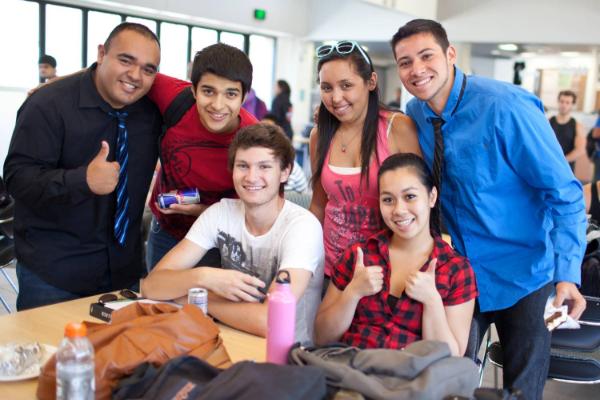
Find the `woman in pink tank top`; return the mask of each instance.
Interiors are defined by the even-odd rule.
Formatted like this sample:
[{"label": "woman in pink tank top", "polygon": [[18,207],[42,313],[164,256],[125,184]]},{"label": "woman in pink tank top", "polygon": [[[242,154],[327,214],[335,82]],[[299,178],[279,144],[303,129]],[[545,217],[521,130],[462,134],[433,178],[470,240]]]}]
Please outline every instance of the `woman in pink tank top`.
[{"label": "woman in pink tank top", "polygon": [[345,249],[359,241],[363,241],[381,229],[381,220],[378,203],[377,173],[380,165],[389,155],[399,152],[411,152],[421,155],[415,126],[407,116],[387,110],[380,102],[376,75],[368,54],[355,41],[340,41],[335,44],[320,46],[317,50],[319,79],[321,98],[317,125],[310,134],[310,151],[313,176],[313,194],[310,209],[323,225],[325,252],[325,274],[330,277],[332,268]]}]

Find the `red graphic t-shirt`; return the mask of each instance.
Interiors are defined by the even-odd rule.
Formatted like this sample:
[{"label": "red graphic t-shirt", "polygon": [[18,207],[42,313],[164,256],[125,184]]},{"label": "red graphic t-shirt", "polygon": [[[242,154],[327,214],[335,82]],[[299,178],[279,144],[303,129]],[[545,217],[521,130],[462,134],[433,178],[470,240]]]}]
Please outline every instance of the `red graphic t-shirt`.
[{"label": "red graphic t-shirt", "polygon": [[[169,128],[161,143],[162,167],[167,180],[163,179],[163,172],[159,170],[149,204],[155,217],[162,228],[179,240],[183,238],[197,217],[177,214],[171,215],[164,215],[156,208],[157,194],[175,189],[198,188],[202,204],[210,205],[224,198],[237,198],[233,185],[231,172],[227,168],[227,160],[228,148],[238,130],[246,126],[257,123],[256,119],[244,109],[240,109],[240,125],[235,131],[221,134],[212,133],[205,129],[200,120],[196,107],[191,107],[183,116],[177,124]],[[159,72],[148,95],[163,114],[176,96],[186,87],[191,86],[191,83],[163,75]]]}]

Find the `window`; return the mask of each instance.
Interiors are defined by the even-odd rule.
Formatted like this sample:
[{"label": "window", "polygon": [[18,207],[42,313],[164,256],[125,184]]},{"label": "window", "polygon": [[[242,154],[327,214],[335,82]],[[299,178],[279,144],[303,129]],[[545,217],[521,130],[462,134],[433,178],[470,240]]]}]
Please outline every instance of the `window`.
[{"label": "window", "polygon": [[244,51],[244,41],[245,43],[244,36],[241,34],[234,33],[228,32],[221,32],[220,41],[221,42],[235,47],[243,51]]},{"label": "window", "polygon": [[82,66],[82,10],[73,8],[51,5],[46,5],[46,53],[52,55],[57,61],[57,71],[59,75],[65,75],[80,70]]},{"label": "window", "polygon": [[117,25],[121,23],[121,16],[116,14],[103,13],[103,12],[90,11],[88,14],[88,33],[87,56],[87,67],[97,60],[97,50],[99,44],[103,44],[110,33]]},{"label": "window", "polygon": [[156,21],[142,18],[132,17],[127,17],[126,20],[127,22],[138,23],[147,27],[153,32],[156,34],[157,26],[157,25]]},{"label": "window", "polygon": [[191,48],[190,61],[192,61],[197,51],[199,51],[208,46],[214,44],[218,43],[218,35],[216,30],[193,27],[192,29]]},{"label": "window", "polygon": [[253,81],[252,85],[258,97],[262,99],[266,104],[270,109],[272,99],[274,60],[274,52],[275,40],[269,37],[258,35],[250,35],[249,56],[253,66]]},{"label": "window", "polygon": [[[0,64],[0,86],[20,87],[24,90],[36,86],[39,82],[38,66],[39,50],[38,40],[39,34],[39,7],[37,3],[27,2],[19,0],[5,0],[0,15],[0,38],[0,52],[3,56],[3,60]],[[8,119],[14,120],[14,115]]]},{"label": "window", "polygon": [[188,26],[162,22],[161,25],[161,35],[160,39],[161,45],[161,60],[160,71],[164,73],[180,79],[187,79],[187,61]]}]

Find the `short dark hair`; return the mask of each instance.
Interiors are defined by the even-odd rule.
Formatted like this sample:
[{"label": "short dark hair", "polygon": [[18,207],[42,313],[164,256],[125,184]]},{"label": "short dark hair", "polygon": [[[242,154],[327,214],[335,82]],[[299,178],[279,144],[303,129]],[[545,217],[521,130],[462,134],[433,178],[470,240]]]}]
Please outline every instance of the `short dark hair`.
[{"label": "short dark hair", "polygon": [[128,30],[134,31],[151,40],[154,40],[160,49],[160,43],[158,37],[149,28],[144,25],[138,23],[128,22],[123,22],[115,27],[110,33],[103,45],[105,50],[108,51],[113,39],[122,32]]},{"label": "short dark hair", "polygon": [[[426,188],[428,193],[431,193],[434,185],[432,176],[424,160],[419,156],[413,153],[396,153],[387,158],[381,165],[378,172],[378,186],[382,176],[387,172],[402,168],[408,168],[412,170],[420,181]],[[440,195],[439,187],[437,190],[438,195],[435,206],[431,211],[430,220],[430,227],[431,231],[439,234],[441,222]]]},{"label": "short dark hair", "polygon": [[53,56],[45,54],[39,57],[38,64],[47,64],[51,66],[52,68],[56,68],[57,64],[57,63],[56,59]]},{"label": "short dark hair", "polygon": [[223,43],[219,43],[204,48],[196,53],[194,58],[191,75],[191,79],[194,90],[197,88],[198,83],[201,79],[203,74],[207,73],[211,73],[229,80],[241,83],[243,97],[250,90],[252,82],[253,67],[247,55],[242,51],[235,47]]},{"label": "short dark hair", "polygon": [[573,104],[575,104],[577,99],[577,96],[573,91],[569,90],[562,90],[564,91],[560,91],[558,95],[558,99],[563,96],[568,96],[572,97],[573,101]]},{"label": "short dark hair", "polygon": [[[234,166],[236,153],[240,149],[244,150],[255,147],[261,147],[266,148],[272,151],[275,158],[279,160],[281,169],[290,168],[290,174],[293,168],[295,156],[295,151],[290,141],[283,131],[281,127],[273,124],[263,123],[259,123],[253,125],[247,126],[239,130],[229,147],[228,154],[228,167],[232,172]],[[280,184],[280,194],[283,194],[285,183]]]},{"label": "short dark hair", "polygon": [[439,22],[433,20],[423,19],[415,19],[410,21],[403,26],[395,33],[390,42],[394,56],[396,59],[395,47],[398,42],[414,35],[424,33],[430,33],[445,53],[450,44],[445,30]]}]

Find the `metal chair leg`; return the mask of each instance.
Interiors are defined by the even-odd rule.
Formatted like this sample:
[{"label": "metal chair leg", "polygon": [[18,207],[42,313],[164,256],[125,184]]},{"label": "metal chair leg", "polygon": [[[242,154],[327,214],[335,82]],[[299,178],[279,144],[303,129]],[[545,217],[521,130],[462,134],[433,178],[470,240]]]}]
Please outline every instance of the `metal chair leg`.
[{"label": "metal chair leg", "polygon": [[12,310],[5,300],[1,295],[0,297],[0,301],[4,307],[6,309],[8,313],[12,313]]},{"label": "metal chair leg", "polygon": [[9,284],[13,289],[16,295],[17,293],[18,295],[18,288],[10,277],[6,272],[5,270],[5,266],[4,266],[0,268],[0,272],[4,275],[5,279],[7,280]]}]

